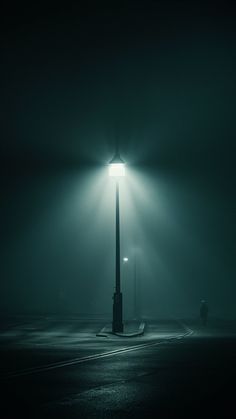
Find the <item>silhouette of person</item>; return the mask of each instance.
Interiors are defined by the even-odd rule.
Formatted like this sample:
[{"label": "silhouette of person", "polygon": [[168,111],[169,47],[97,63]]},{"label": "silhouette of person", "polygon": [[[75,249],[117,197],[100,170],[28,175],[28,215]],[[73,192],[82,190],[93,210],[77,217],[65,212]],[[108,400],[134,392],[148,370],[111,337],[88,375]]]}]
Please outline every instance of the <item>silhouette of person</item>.
[{"label": "silhouette of person", "polygon": [[201,301],[200,310],[200,314],[201,322],[203,326],[206,326],[208,317],[208,306],[205,300],[203,300]]}]

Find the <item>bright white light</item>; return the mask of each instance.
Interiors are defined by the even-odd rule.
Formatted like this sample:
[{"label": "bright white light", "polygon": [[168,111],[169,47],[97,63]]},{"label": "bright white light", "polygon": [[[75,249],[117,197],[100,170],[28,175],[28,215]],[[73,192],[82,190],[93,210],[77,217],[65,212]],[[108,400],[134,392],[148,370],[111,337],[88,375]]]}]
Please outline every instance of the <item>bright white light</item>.
[{"label": "bright white light", "polygon": [[124,163],[113,163],[109,164],[109,176],[114,177],[124,177],[125,175],[125,167]]},{"label": "bright white light", "polygon": [[128,258],[126,257],[124,257],[123,260],[124,262],[128,262]]}]

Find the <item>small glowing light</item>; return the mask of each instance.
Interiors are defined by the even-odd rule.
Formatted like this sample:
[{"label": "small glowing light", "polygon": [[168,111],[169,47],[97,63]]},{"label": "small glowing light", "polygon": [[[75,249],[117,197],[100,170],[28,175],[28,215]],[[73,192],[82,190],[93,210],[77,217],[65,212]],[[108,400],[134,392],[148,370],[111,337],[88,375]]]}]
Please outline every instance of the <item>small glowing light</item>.
[{"label": "small glowing light", "polygon": [[124,177],[125,175],[125,167],[124,163],[111,163],[109,166],[109,176],[114,177]]},{"label": "small glowing light", "polygon": [[125,263],[128,262],[128,257],[124,257],[123,260]]}]

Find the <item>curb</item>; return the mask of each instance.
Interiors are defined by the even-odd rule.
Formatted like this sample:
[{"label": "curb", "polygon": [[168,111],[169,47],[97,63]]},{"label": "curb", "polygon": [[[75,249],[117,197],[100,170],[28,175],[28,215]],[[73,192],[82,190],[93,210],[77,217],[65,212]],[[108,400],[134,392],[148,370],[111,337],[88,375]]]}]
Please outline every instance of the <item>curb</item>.
[{"label": "curb", "polygon": [[140,336],[144,334],[144,330],[146,325],[145,322],[141,322],[139,326],[138,331],[129,333],[124,333],[116,332],[118,333],[112,332],[106,332],[106,326],[101,329],[101,331],[96,334],[96,336],[101,337],[107,337],[112,334],[113,335],[121,337],[135,337]]},{"label": "curb", "polygon": [[145,323],[143,321],[141,324],[140,322],[139,328],[137,332],[125,333],[111,333],[117,336],[124,337],[134,337],[143,335],[145,327]]}]

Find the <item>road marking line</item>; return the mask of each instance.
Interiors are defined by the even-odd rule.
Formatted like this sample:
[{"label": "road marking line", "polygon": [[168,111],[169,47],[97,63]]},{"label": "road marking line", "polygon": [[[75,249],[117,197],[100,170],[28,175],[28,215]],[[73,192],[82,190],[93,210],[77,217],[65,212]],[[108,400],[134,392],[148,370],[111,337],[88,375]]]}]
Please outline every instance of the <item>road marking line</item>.
[{"label": "road marking line", "polygon": [[181,339],[193,333],[191,329],[185,333],[180,335],[176,335],[175,337],[166,338],[160,341],[156,342],[149,342],[142,344],[135,345],[128,348],[127,347],[118,349],[111,351],[106,352],[99,354],[90,355],[85,357],[77,358],[72,359],[67,361],[61,361],[46,365],[42,366],[28,368],[20,371],[9,373],[2,377],[2,379],[9,379],[43,372],[55,369],[60,368],[66,367],[91,361],[107,357],[118,355],[129,352],[154,346],[156,346],[173,341],[174,340]]}]

